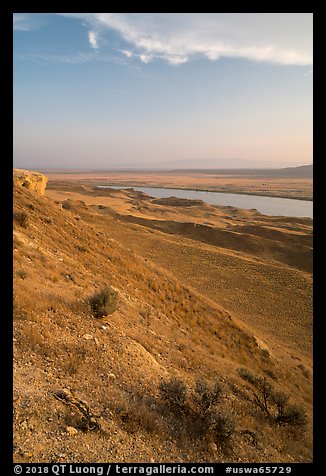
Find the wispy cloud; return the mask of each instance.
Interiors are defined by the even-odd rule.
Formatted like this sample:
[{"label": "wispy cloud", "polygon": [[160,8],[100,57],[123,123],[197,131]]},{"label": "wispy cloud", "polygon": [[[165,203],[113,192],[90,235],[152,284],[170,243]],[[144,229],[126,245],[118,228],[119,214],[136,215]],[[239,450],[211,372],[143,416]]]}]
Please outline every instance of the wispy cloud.
[{"label": "wispy cloud", "polygon": [[120,50],[122,54],[124,54],[127,58],[131,58],[133,55],[132,51],[128,50]]},{"label": "wispy cloud", "polygon": [[153,56],[149,54],[143,54],[145,53],[141,54],[140,53],[139,57],[142,62],[146,64],[150,62],[153,58]]},{"label": "wispy cloud", "polygon": [[89,42],[92,48],[94,49],[98,49],[98,42],[97,33],[94,31],[92,30],[88,32],[88,36]]},{"label": "wispy cloud", "polygon": [[[98,40],[99,35],[104,36],[106,31],[115,31],[127,45],[124,49],[118,51],[127,58],[137,58],[145,64],[155,60],[165,61],[172,65],[179,65],[194,59],[205,58],[211,61],[215,61],[222,57],[246,59],[251,61],[272,63],[284,65],[312,65],[312,14],[293,13],[289,14],[253,14],[249,13],[239,14],[190,14],[139,14],[103,13],[63,13],[58,15],[80,19],[85,24],[89,26],[88,37],[91,48],[98,51],[100,47]],[[23,14],[15,14],[14,19],[14,28],[24,30],[31,29],[31,19]]]},{"label": "wispy cloud", "polygon": [[[298,44],[296,44],[294,32],[296,26],[295,21],[302,21],[302,17],[285,17],[288,23],[283,25],[283,30],[276,29],[276,35],[270,24],[275,20],[272,14],[242,14],[241,18],[235,14],[219,14],[208,16],[204,14],[136,14],[99,13],[95,14],[79,14],[92,26],[103,29],[116,30],[125,41],[131,45],[137,56],[142,62],[147,63],[156,59],[161,59],[175,65],[184,63],[194,58],[204,57],[212,61],[217,60],[222,57],[242,58],[254,61],[258,61],[288,65],[312,65],[312,52],[309,45],[303,45],[300,41],[300,30],[297,30]],[[292,40],[290,49],[287,37],[287,28],[292,31]]]},{"label": "wispy cloud", "polygon": [[45,17],[38,14],[17,13],[13,13],[13,29],[16,30],[25,31],[29,31],[37,29],[43,26],[45,22]]},{"label": "wispy cloud", "polygon": [[118,64],[123,65],[127,64],[125,60],[119,56],[117,56],[106,54],[97,54],[94,52],[85,53],[79,52],[77,53],[68,55],[60,54],[59,55],[51,54],[26,53],[22,54],[14,54],[14,58],[21,60],[29,61],[42,62],[53,62],[69,64],[80,64],[94,62],[105,62]]},{"label": "wispy cloud", "polygon": [[313,69],[310,69],[307,73],[306,71],[305,77],[308,77],[313,75]]}]

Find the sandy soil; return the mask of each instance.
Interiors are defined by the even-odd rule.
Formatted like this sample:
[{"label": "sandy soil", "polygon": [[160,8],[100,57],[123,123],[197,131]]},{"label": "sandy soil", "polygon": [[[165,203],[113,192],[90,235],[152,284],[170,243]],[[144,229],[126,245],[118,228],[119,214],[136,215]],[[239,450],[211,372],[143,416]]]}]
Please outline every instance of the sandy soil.
[{"label": "sandy soil", "polygon": [[[86,181],[51,179],[44,197],[16,183],[14,191],[14,462],[112,462],[311,462],[312,368],[311,346],[312,336],[312,219],[268,217],[253,211],[211,206],[197,200],[155,199],[135,191],[93,190]],[[275,407],[271,407],[272,419],[255,402],[250,384],[239,375],[240,367],[266,379],[276,391],[284,392],[308,416],[305,428],[279,424]],[[235,418],[228,447],[220,439],[222,430],[196,435],[191,417],[199,399],[190,396],[199,379],[222,385],[222,397],[215,410],[225,417],[227,426]],[[172,377],[180,377],[186,386],[190,411],[179,413],[162,399],[159,385]],[[117,305],[112,313],[103,318],[95,317],[89,298],[109,284],[117,297]]]},{"label": "sandy soil", "polygon": [[[96,190],[74,181],[57,181],[50,179],[46,193],[48,197],[60,201],[65,199],[82,200],[88,205],[99,207],[101,212],[119,217],[110,231],[114,237],[121,240],[127,247],[167,268],[199,291],[228,309],[235,312],[241,321],[278,352],[280,346],[289,348],[289,353],[310,360],[312,331],[311,327],[312,297],[312,220],[303,218],[270,217],[251,210],[212,206],[200,201],[165,199],[153,199],[138,192],[114,190]],[[121,221],[128,223],[128,227],[119,225]]]},{"label": "sandy soil", "polygon": [[60,181],[63,180],[72,180],[91,185],[100,184],[131,186],[144,186],[168,188],[193,189],[212,191],[270,196],[308,200],[312,200],[313,188],[312,180],[300,178],[296,179],[259,177],[255,176],[215,175],[201,173],[188,175],[180,173],[127,172],[75,173],[58,173],[49,171],[45,174],[52,180]]}]

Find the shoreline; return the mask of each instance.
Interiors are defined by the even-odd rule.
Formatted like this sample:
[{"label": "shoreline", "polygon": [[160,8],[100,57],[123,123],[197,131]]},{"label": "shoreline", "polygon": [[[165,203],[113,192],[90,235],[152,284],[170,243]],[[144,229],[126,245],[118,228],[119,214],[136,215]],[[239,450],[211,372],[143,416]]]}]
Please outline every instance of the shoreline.
[{"label": "shoreline", "polygon": [[295,197],[284,194],[278,194],[268,193],[261,192],[261,193],[246,191],[235,191],[228,189],[219,190],[206,188],[195,188],[197,189],[186,187],[174,187],[153,185],[139,184],[130,185],[122,184],[113,184],[111,185],[96,185],[97,188],[104,188],[121,187],[122,189],[129,188],[134,188],[138,187],[147,188],[159,189],[176,190],[183,190],[195,192],[202,192],[219,193],[239,195],[245,195],[261,197],[277,198],[284,199],[305,201],[309,202],[313,202],[313,199],[308,197]]}]

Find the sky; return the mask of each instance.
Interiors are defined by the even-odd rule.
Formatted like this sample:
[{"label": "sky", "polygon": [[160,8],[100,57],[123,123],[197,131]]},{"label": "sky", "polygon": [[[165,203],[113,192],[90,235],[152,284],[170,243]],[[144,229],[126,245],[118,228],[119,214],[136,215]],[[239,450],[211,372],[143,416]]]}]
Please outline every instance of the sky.
[{"label": "sky", "polygon": [[312,164],[313,13],[213,13],[209,14],[187,13],[170,14],[68,13],[61,14],[29,13],[15,13],[13,17],[14,73],[13,95],[14,99],[14,166],[22,168],[103,168],[131,166],[140,167],[158,167],[163,165],[213,163],[213,159],[220,159],[226,168],[240,158],[245,166],[252,163],[273,167]]}]

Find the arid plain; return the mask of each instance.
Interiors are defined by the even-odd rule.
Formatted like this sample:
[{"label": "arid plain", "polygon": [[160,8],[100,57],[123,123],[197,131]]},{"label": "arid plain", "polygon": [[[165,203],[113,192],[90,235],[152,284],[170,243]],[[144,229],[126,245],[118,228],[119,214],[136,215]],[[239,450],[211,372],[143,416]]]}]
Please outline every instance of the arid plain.
[{"label": "arid plain", "polygon": [[284,169],[281,173],[271,170],[249,169],[223,171],[203,170],[196,170],[186,171],[182,170],[168,171],[95,171],[83,171],[71,170],[71,171],[44,169],[44,173],[53,180],[70,180],[93,184],[104,184],[108,182],[113,185],[132,186],[140,186],[170,188],[193,189],[234,193],[240,193],[287,198],[293,198],[307,200],[312,200],[313,189],[312,182],[312,166],[294,168],[295,174],[289,169]]},{"label": "arid plain", "polygon": [[[15,213],[26,213],[29,225],[15,224],[16,355],[17,411],[23,415],[17,423],[17,462],[31,459],[46,461],[61,453],[61,461],[113,460],[118,461],[311,461],[312,387],[312,219],[266,216],[255,211],[209,205],[199,200],[157,199],[133,190],[96,189],[102,183],[205,189],[311,199],[312,180],[308,178],[214,177],[209,174],[167,174],[119,172],[98,174],[74,172],[67,174],[50,171],[44,174],[49,178],[44,197],[17,182],[15,186]],[[189,392],[199,377],[209,382],[222,381],[224,405],[238,420],[227,445],[211,439],[211,435],[187,435],[186,410],[180,420],[169,408],[166,426],[161,420],[162,406],[157,391],[160,381],[176,377],[185,382]],[[272,413],[272,400],[268,409],[260,407],[253,395],[260,391],[252,377],[243,378],[243,368],[285,395],[307,415],[306,427],[286,424]],[[77,412],[69,416],[61,402],[50,396],[59,389],[76,394],[91,407],[102,412],[101,427],[110,437],[97,432],[80,430]],[[112,285],[118,295],[118,308],[103,320],[95,320],[87,306],[88,295],[106,284]],[[23,336],[25,332],[33,352],[29,354]],[[193,413],[197,407],[195,401],[189,404]],[[29,380],[31,367],[34,377]]]}]

